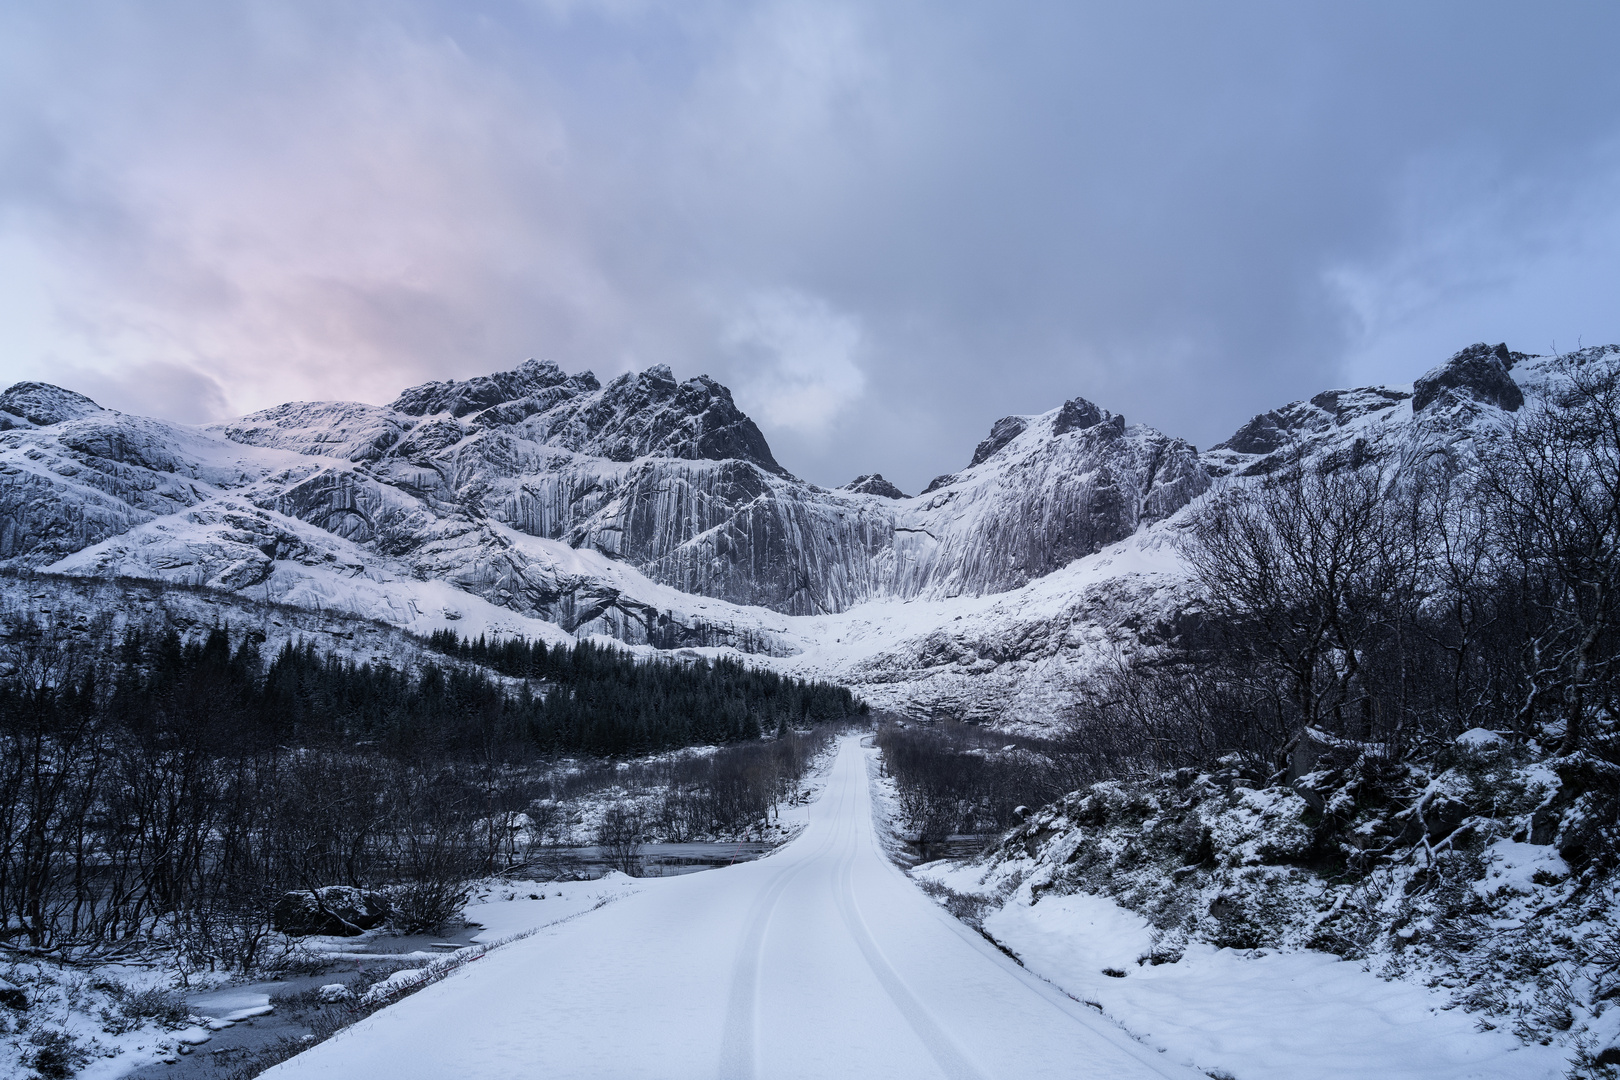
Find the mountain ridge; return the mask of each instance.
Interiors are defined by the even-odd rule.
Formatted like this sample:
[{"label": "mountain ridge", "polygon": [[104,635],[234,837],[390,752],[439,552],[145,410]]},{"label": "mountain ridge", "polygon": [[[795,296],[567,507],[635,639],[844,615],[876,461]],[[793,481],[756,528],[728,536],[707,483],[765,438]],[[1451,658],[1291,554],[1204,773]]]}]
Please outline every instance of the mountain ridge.
[{"label": "mountain ridge", "polygon": [[277,602],[341,609],[422,633],[458,623],[500,633],[537,633],[536,624],[658,648],[734,649],[766,662],[865,684],[882,702],[991,718],[1014,702],[1054,701],[1069,678],[1112,648],[1135,648],[1172,630],[1189,596],[1178,582],[1175,516],[1212,485],[1260,477],[1306,458],[1353,461],[1430,441],[1449,446],[1508,415],[1514,392],[1539,392],[1546,360],[1478,344],[1461,351],[1407,386],[1331,390],[1258,416],[1206,452],[1077,397],[1043,413],[998,419],[965,466],[910,498],[872,474],[830,491],[789,474],[725,388],[704,376],[680,382],[663,366],[601,382],[538,360],[478,379],[420,384],[384,406],[347,402],[292,402],[202,429],[122,414],[47,383],[19,383],[0,395],[0,565],[37,571],[182,582]]}]

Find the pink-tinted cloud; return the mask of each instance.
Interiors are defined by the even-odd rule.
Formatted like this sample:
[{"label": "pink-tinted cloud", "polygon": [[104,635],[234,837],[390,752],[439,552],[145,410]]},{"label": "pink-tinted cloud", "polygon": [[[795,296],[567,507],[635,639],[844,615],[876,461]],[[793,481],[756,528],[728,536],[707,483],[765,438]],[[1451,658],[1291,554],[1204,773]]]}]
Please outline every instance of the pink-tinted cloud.
[{"label": "pink-tinted cloud", "polygon": [[26,2],[0,10],[0,378],[57,378],[117,406],[200,421],[300,397],[388,399],[409,382],[489,371],[537,354],[604,375],[657,362],[730,382],[792,470],[830,484],[876,469],[911,489],[961,462],[997,415],[1041,410],[1079,392],[1204,443],[1225,435],[1252,412],[1355,375],[1400,379],[1471,340],[1620,339],[1611,297],[1620,278],[1610,234],[1618,213],[1620,90],[1603,53],[1620,17],[1592,5],[1386,4],[1344,6],[1038,3],[1018,6],[783,0],[324,3],[152,0],[73,7]]}]

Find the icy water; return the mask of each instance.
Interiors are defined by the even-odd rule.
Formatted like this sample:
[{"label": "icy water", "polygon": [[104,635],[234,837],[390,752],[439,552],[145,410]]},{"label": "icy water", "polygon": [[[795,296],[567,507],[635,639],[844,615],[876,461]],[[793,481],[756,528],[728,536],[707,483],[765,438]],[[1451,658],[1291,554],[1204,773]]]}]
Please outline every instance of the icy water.
[{"label": "icy water", "polygon": [[[651,877],[677,876],[753,860],[771,851],[775,845],[756,842],[736,843],[664,843],[643,845],[639,852],[640,876]],[[539,864],[549,870],[556,869],[560,874],[577,878],[595,878],[615,868],[604,849],[596,846],[551,848]]]}]

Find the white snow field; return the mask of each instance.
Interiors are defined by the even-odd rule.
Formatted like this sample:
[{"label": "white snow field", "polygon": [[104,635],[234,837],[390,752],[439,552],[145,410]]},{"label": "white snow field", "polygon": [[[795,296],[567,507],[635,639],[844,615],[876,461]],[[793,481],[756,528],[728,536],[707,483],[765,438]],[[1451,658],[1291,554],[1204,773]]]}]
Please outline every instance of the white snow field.
[{"label": "white snow field", "polygon": [[809,826],[799,838],[768,858],[724,869],[648,882],[645,889],[507,946],[264,1074],[276,1078],[448,1078],[581,1077],[624,1078],[885,1077],[1133,1080],[1140,1077],[1202,1078],[1203,1074],[1172,1064],[1084,1005],[1024,970],[924,896],[883,854],[875,831],[864,754],[853,736],[842,743],[821,799],[809,808]]}]

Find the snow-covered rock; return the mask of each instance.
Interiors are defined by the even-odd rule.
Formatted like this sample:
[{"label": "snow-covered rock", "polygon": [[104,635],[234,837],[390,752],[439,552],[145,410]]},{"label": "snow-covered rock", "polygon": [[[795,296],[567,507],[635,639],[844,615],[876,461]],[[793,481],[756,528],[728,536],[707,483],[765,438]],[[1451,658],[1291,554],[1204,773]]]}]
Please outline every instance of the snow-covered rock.
[{"label": "snow-covered rock", "polygon": [[355,994],[343,983],[331,983],[317,988],[316,993],[317,999],[323,1004],[342,1004],[355,1000]]}]

